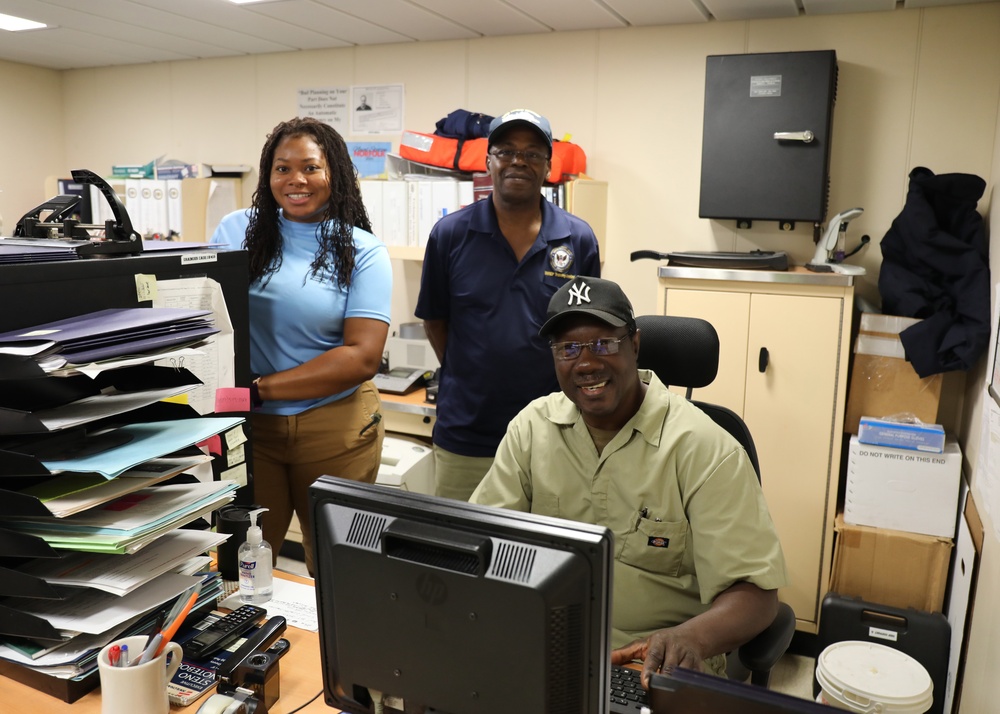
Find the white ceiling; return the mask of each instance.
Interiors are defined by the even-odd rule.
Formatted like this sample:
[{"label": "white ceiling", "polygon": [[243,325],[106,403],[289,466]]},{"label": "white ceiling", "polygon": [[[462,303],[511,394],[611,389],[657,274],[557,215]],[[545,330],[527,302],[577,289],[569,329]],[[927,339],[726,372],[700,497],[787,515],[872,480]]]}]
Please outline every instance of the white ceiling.
[{"label": "white ceiling", "polygon": [[467,39],[477,37],[676,24],[876,11],[985,2],[994,0],[695,0],[276,0],[237,6],[225,0],[0,0],[0,12],[42,22],[51,27],[41,30],[14,33],[0,30],[0,59],[58,70],[401,42]]}]

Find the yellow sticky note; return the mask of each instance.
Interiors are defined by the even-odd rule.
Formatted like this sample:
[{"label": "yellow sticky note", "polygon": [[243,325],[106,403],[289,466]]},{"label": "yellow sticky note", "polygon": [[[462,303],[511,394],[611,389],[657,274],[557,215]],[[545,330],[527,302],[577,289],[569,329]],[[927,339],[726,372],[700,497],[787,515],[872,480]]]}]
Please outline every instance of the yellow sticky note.
[{"label": "yellow sticky note", "polygon": [[155,275],[141,274],[137,274],[133,277],[135,278],[137,301],[141,302],[155,300],[157,297],[157,283]]}]

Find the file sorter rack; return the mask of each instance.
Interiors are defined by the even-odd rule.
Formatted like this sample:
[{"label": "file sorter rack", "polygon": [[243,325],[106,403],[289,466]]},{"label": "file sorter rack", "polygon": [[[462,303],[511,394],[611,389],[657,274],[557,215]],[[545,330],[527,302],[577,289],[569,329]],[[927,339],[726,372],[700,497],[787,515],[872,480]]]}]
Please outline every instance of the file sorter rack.
[{"label": "file sorter rack", "polygon": [[[51,263],[25,263],[0,267],[0,333],[106,309],[144,306],[137,298],[136,275],[155,276],[158,280],[208,276],[220,284],[234,329],[234,373],[237,386],[250,385],[249,346],[248,264],[246,251],[179,250]],[[43,539],[0,526],[0,598],[15,596],[50,598],[56,596],[52,586],[42,579],[23,574],[13,568],[25,560],[59,555]],[[44,514],[45,506],[35,498],[17,492],[18,485],[51,474],[38,459],[24,454],[0,450],[0,511],[6,515]],[[97,674],[78,680],[58,678],[0,659],[0,676],[7,676],[64,701],[71,703],[98,685]],[[0,634],[55,639],[55,628],[43,618],[30,615],[0,602]],[[158,403],[126,414],[136,422],[168,417],[196,416],[196,411],[185,405]],[[38,377],[36,368],[8,357],[0,366],[6,379]],[[237,490],[236,502],[249,505],[253,501],[251,465],[248,448],[248,486]],[[217,458],[212,465],[216,475],[225,468]]]}]

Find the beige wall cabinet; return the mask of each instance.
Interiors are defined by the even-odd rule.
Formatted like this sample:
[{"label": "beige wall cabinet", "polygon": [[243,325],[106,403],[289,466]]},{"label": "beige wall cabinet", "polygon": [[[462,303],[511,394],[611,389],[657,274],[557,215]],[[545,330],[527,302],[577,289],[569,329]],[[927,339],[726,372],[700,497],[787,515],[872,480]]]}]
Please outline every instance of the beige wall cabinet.
[{"label": "beige wall cabinet", "polygon": [[720,335],[720,372],[712,385],[694,391],[693,398],[726,406],[743,416],[753,436],[758,453],[763,490],[784,550],[790,583],[779,595],[795,610],[798,630],[816,634],[821,601],[828,589],[839,476],[853,297],[853,279],[847,276],[811,273],[798,267],[786,272],[665,267],[660,269],[659,312],[663,314],[700,317],[712,323]]}]

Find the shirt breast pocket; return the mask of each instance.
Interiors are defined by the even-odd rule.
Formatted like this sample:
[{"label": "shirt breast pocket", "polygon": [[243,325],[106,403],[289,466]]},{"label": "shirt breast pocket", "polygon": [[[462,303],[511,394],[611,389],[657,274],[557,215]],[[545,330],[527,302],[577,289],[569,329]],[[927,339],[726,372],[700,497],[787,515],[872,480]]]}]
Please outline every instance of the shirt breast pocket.
[{"label": "shirt breast pocket", "polygon": [[553,275],[543,275],[542,282],[545,291],[549,294],[553,294],[555,292],[569,281],[566,277],[561,277]]},{"label": "shirt breast pocket", "polygon": [[687,544],[688,523],[684,521],[663,522],[647,518],[640,518],[638,528],[626,536],[620,558],[623,563],[652,573],[675,577],[680,576]]}]

